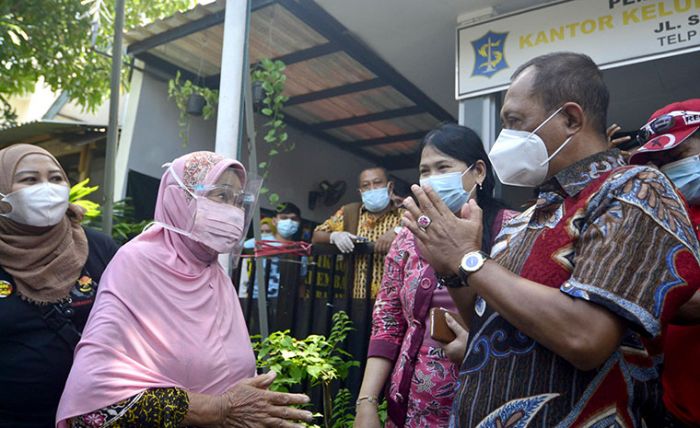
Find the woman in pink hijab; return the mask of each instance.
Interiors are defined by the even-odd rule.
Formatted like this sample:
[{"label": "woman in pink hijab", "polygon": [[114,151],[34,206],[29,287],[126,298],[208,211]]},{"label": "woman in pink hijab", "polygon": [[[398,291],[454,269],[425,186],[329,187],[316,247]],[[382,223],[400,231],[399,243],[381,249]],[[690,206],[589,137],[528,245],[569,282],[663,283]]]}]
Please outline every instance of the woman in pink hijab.
[{"label": "woman in pink hijab", "polygon": [[246,179],[245,168],[236,161],[208,152],[195,152],[175,160],[164,174],[160,186],[155,214],[155,225],[124,246],[114,258],[103,275],[96,302],[76,351],[74,363],[59,405],[57,423],[59,427],[146,426],[169,427],[186,426],[296,426],[292,420],[311,420],[311,413],[286,406],[303,403],[309,401],[305,395],[276,393],[266,390],[275,377],[273,373],[255,377],[255,360],[247,330],[233,285],[217,260],[218,254],[229,252],[241,238],[244,222],[242,189]]}]

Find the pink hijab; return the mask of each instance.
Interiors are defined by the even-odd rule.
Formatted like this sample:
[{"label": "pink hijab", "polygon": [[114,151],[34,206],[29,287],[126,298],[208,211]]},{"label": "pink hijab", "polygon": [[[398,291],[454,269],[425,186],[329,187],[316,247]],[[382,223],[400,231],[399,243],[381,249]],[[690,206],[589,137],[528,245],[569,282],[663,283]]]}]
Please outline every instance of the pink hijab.
[{"label": "pink hijab", "polygon": [[[217,260],[217,254],[197,242],[157,225],[149,229],[121,248],[103,274],[98,290],[96,302],[75,353],[75,359],[61,399],[57,415],[58,427],[67,427],[67,419],[106,407],[151,388],[174,387],[205,394],[223,394],[240,380],[255,375],[255,360],[247,329],[233,284]],[[245,183],[245,170],[239,162],[208,152],[196,152],[174,160],[172,168],[190,190],[197,184],[213,184],[227,167],[235,167],[241,181]],[[177,184],[170,171],[166,171],[160,185],[155,214],[156,221],[187,230],[194,217],[194,204],[189,195]]]}]

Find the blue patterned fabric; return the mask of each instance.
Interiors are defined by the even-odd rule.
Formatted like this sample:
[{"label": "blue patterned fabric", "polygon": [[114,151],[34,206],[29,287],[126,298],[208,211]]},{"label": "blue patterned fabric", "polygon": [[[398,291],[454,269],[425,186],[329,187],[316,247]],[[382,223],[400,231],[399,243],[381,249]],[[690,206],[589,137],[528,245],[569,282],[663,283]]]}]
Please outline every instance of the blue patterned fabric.
[{"label": "blue patterned fabric", "polygon": [[[658,376],[663,357],[651,343],[658,338],[671,309],[690,291],[682,275],[696,275],[700,268],[688,265],[699,253],[698,244],[680,199],[664,176],[651,168],[626,166],[618,151],[612,150],[591,156],[557,174],[540,188],[536,204],[504,226],[492,248],[492,258],[506,269],[529,280],[558,290],[568,296],[603,308],[618,317],[626,328],[622,343],[598,369],[582,371],[511,324],[509,318],[494,311],[495,304],[481,296],[472,319],[467,353],[462,365],[452,412],[451,427],[543,426],[548,427],[593,426],[641,426],[641,408],[659,399]],[[679,259],[685,264],[682,270],[677,267]]]}]

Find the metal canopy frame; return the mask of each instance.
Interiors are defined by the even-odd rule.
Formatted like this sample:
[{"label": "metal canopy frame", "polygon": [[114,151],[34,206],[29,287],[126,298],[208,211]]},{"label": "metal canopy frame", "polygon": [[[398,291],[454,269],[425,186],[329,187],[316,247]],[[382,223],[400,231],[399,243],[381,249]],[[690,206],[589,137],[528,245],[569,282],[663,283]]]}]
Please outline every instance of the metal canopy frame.
[{"label": "metal canopy frame", "polygon": [[288,106],[321,100],[349,94],[383,87],[388,85],[381,79],[377,78],[344,85],[305,94],[294,96],[289,98],[285,105]]},{"label": "metal canopy frame", "polygon": [[[285,106],[292,106],[385,87],[392,87],[415,105],[391,109],[363,115],[315,123],[307,123],[285,112],[286,120],[289,125],[339,148],[392,170],[414,167],[415,157],[411,154],[381,156],[367,151],[362,147],[374,147],[385,144],[414,141],[422,138],[428,130],[419,131],[364,140],[344,141],[326,132],[328,130],[420,114],[429,114],[438,121],[455,121],[454,117],[370,49],[353,37],[341,23],[312,0],[252,0],[251,12],[275,4],[281,5],[302,22],[326,39],[325,43],[289,53],[276,58],[289,65],[340,52],[344,52],[376,76],[366,80],[290,97]],[[163,72],[173,76],[178,70],[183,77],[193,81],[198,80],[210,88],[219,88],[219,75],[199,77],[149,52],[151,49],[223,23],[226,10],[222,10],[131,44],[126,52]]]},{"label": "metal canopy frame", "polygon": [[442,121],[455,120],[449,113],[426,95],[422,91],[376,54],[353,37],[347,29],[331,15],[312,0],[279,0],[277,1],[305,23],[329,40],[338,44],[352,57],[386,82],[390,82],[398,90],[418,105],[424,106],[427,111]]},{"label": "metal canopy frame", "polygon": [[424,113],[425,109],[421,106],[412,106],[396,109],[383,111],[360,116],[356,116],[337,120],[318,123],[311,126],[318,130],[337,128],[353,125],[376,121],[383,120]]}]

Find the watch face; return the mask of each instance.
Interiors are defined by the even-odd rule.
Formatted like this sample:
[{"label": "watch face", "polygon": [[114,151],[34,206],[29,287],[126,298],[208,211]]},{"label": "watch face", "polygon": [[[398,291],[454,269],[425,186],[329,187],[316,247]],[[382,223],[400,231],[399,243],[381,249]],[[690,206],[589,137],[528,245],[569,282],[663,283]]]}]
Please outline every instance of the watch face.
[{"label": "watch face", "polygon": [[471,255],[465,259],[464,264],[465,270],[473,270],[478,267],[481,261],[481,258],[475,255]]}]

